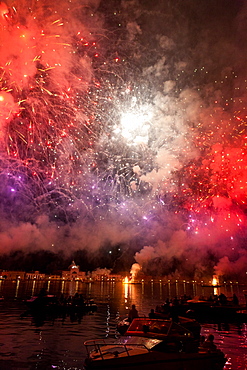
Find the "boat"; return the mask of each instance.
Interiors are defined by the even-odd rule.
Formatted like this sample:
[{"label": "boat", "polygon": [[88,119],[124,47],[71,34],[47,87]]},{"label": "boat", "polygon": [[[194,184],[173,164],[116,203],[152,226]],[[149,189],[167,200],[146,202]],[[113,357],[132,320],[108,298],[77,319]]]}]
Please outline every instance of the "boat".
[{"label": "boat", "polygon": [[204,287],[215,288],[219,288],[223,286],[218,284],[214,285],[210,284],[212,285],[207,285],[203,284],[200,286]]},{"label": "boat", "polygon": [[195,298],[186,302],[187,310],[186,314],[200,322],[209,322],[220,323],[225,322],[232,323],[241,321],[241,318],[246,319],[244,315],[239,315],[238,312],[245,307],[238,304],[234,304],[234,303],[230,301],[226,301],[225,303],[221,304],[220,303],[198,297]]},{"label": "boat", "polygon": [[60,317],[64,319],[69,316],[72,321],[80,321],[83,315],[92,313],[97,311],[97,305],[93,299],[85,300],[79,296],[75,296],[76,299],[58,299],[58,297],[54,295],[43,295],[33,296],[29,299],[25,301],[28,309],[20,315],[21,319],[30,315],[39,326],[43,324],[45,320],[54,319]]},{"label": "boat", "polygon": [[237,310],[236,314],[237,322],[242,323],[247,323],[247,309],[242,309],[244,310]]},{"label": "boat", "polygon": [[40,294],[36,296],[33,296],[25,301],[25,303],[30,310],[38,312],[39,311],[46,311],[50,312],[51,311],[59,313],[67,312],[68,313],[72,311],[84,311],[88,312],[91,311],[93,312],[97,310],[97,305],[93,299],[85,300],[84,298],[77,294],[73,297],[71,297],[60,299],[55,295],[45,294]]},{"label": "boat", "polygon": [[167,320],[143,318],[137,318],[132,321],[124,336],[113,342],[109,342],[104,339],[89,340],[84,343],[87,353],[84,366],[87,370],[115,370],[120,369],[127,370],[153,370],[154,367],[172,370],[190,369],[211,370],[219,370],[223,369],[226,359],[222,351],[218,349],[210,351],[200,346],[200,331],[192,332],[184,326],[171,320]]}]

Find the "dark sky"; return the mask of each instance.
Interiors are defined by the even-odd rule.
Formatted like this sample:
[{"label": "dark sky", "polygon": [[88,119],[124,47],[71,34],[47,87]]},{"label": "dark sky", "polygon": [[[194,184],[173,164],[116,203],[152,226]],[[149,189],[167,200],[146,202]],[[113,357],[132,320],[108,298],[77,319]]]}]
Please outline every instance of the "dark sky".
[{"label": "dark sky", "polygon": [[114,265],[114,258],[126,260],[126,250],[147,273],[199,276],[216,272],[228,276],[244,275],[247,260],[246,247],[246,85],[246,28],[247,6],[245,1],[221,0],[139,1],[135,0],[63,2],[58,5],[52,1],[40,1],[29,7],[24,0],[1,4],[0,66],[4,72],[1,79],[0,120],[0,251],[5,254],[19,249],[26,253],[42,250],[58,253],[61,249],[65,254],[86,250],[95,261],[98,252],[116,256],[106,260]]}]

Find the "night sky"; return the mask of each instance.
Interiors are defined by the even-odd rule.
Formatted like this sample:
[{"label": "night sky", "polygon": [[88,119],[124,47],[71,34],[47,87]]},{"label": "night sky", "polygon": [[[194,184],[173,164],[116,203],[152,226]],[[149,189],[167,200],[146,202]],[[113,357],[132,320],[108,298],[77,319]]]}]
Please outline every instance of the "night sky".
[{"label": "night sky", "polygon": [[247,159],[247,62],[247,3],[243,0],[107,0],[55,1],[41,0],[17,0],[0,4],[0,256],[22,251],[23,255],[40,252],[69,255],[84,251],[93,268],[131,268],[132,263],[138,263],[144,273],[177,277],[188,276],[197,278],[218,274],[229,278],[246,277],[247,251],[246,237]]}]

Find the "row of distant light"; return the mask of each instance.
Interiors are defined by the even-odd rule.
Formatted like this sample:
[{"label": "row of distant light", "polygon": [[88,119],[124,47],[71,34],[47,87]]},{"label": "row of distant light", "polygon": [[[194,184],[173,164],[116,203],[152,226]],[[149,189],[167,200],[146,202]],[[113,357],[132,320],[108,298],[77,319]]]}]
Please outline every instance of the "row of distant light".
[{"label": "row of distant light", "polygon": [[[164,281],[160,279],[158,281],[151,279],[148,281],[152,283],[157,282],[166,284],[175,283],[185,283],[189,284],[192,283],[203,284],[204,282],[203,280],[199,282],[195,280],[188,281],[184,280],[174,280],[176,281],[170,280]],[[115,277],[111,278],[108,277],[108,278],[102,276],[101,279],[101,281],[105,281],[105,280],[113,282],[115,282],[116,278]],[[239,282],[237,281],[228,281],[230,282],[224,281],[223,284],[239,284]],[[147,282],[147,280],[141,279],[141,283],[143,283]],[[5,280],[5,278],[4,277],[0,275],[0,279]],[[87,280],[92,281],[95,279],[90,278]],[[48,279],[49,281],[53,279],[50,276]],[[17,279],[21,279],[20,275],[19,277],[18,275]],[[36,277],[34,277],[33,280],[36,280]],[[62,278],[62,280],[65,280],[65,278]],[[79,278],[76,280],[80,280]],[[212,287],[214,286],[213,284]],[[247,272],[246,273],[247,275]]]}]

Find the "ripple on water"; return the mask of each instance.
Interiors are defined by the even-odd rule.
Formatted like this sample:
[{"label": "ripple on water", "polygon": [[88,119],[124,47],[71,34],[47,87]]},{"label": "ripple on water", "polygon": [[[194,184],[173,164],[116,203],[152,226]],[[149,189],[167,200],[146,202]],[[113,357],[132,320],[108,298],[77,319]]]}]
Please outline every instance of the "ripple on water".
[{"label": "ripple on water", "polygon": [[[35,321],[29,316],[21,318],[20,315],[27,309],[21,300],[10,299],[0,303],[0,370],[48,370],[52,369],[65,370],[82,370],[86,353],[82,342],[95,338],[114,338],[116,334],[116,317],[124,317],[132,303],[136,304],[140,312],[147,315],[150,309],[165,301],[167,292],[160,284],[153,284],[151,292],[150,287],[134,286],[127,293],[120,284],[110,298],[106,290],[105,297],[99,289],[100,285],[94,284],[92,294],[98,305],[98,311],[93,314],[88,314],[78,320],[68,317],[64,320],[59,317],[55,320]],[[228,360],[224,370],[247,370],[246,361],[247,330],[245,324],[240,327],[230,325],[229,327],[212,325],[203,325],[203,334],[213,333],[217,344],[227,356]]]}]

